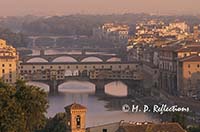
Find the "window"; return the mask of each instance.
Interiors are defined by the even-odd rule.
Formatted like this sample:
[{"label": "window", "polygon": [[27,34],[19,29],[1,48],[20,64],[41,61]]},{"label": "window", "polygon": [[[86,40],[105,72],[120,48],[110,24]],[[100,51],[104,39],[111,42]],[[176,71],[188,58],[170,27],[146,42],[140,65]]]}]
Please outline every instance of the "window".
[{"label": "window", "polygon": [[103,129],[102,132],[107,132],[107,129]]},{"label": "window", "polygon": [[190,64],[188,64],[188,68],[190,68]]},{"label": "window", "polygon": [[185,57],[188,55],[185,53],[184,56]]},{"label": "window", "polygon": [[76,118],[77,129],[78,128],[82,127],[81,126],[81,118],[79,114]]},{"label": "window", "polygon": [[191,72],[189,71],[188,70],[188,74],[191,75]]},{"label": "window", "polygon": [[9,78],[11,79],[12,78],[12,74],[9,74]]},{"label": "window", "polygon": [[200,66],[198,63],[197,67],[199,68]]},{"label": "window", "polygon": [[2,64],[2,67],[5,67],[5,64]]},{"label": "window", "polygon": [[9,64],[9,67],[12,67],[12,64]]},{"label": "window", "polygon": [[44,69],[44,66],[41,66],[41,69]]},{"label": "window", "polygon": [[33,69],[35,69],[35,66],[33,66]]},{"label": "window", "polygon": [[2,73],[5,73],[5,71],[6,70],[2,69]]},{"label": "window", "polygon": [[130,65],[128,65],[127,67],[129,70],[130,66]]}]

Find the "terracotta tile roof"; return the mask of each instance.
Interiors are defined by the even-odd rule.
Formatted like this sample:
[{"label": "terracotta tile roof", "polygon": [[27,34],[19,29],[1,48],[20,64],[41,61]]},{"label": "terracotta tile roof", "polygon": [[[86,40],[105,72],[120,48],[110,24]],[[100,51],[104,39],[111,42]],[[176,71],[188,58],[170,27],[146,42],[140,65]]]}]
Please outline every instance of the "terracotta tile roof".
[{"label": "terracotta tile roof", "polygon": [[80,110],[81,109],[86,110],[86,107],[82,106],[82,105],[75,103],[74,103],[70,105],[65,107],[65,110],[77,110],[75,109]]},{"label": "terracotta tile roof", "polygon": [[121,127],[118,132],[187,132],[177,123],[163,123],[161,124],[147,124],[137,125],[133,125],[121,126]]},{"label": "terracotta tile roof", "polygon": [[193,45],[189,46],[186,46],[181,48],[175,51],[180,52],[200,52],[200,45]]},{"label": "terracotta tile roof", "polygon": [[194,62],[200,61],[200,56],[196,55],[192,55],[192,56],[185,57],[179,60],[182,62],[193,62],[196,61]]},{"label": "terracotta tile roof", "polygon": [[180,50],[180,46],[166,46],[158,49],[161,51],[173,51],[176,52],[179,48]]}]

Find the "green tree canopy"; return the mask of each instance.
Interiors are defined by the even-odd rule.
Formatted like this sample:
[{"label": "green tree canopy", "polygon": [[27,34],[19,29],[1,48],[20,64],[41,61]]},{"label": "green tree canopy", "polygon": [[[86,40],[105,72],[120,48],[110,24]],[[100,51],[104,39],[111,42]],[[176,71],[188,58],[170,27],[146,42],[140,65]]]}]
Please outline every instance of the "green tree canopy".
[{"label": "green tree canopy", "polygon": [[33,86],[29,86],[24,83],[26,82],[21,81],[17,81],[16,86],[14,87],[0,82],[0,132],[32,132],[36,130],[44,127],[46,122],[45,114],[48,107],[47,95],[44,91],[37,87]]}]

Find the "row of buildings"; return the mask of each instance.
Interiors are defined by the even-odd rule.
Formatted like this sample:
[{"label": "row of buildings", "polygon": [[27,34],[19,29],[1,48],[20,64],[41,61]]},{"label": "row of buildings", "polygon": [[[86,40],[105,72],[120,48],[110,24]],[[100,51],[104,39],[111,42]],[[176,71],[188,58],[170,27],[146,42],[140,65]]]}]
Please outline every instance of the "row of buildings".
[{"label": "row of buildings", "polygon": [[6,44],[6,41],[0,39],[0,78],[3,82],[12,84],[16,82],[17,76],[17,62],[18,64],[19,57],[15,48],[13,48],[13,47]]},{"label": "row of buildings", "polygon": [[177,123],[160,123],[142,122],[129,122],[121,121],[114,123],[112,123],[96,126],[86,128],[86,113],[87,109],[86,107],[76,103],[74,103],[66,107],[65,108],[65,112],[66,128],[66,132],[187,132]]},{"label": "row of buildings", "polygon": [[148,45],[143,45],[139,44],[134,46],[135,47],[128,51],[128,57],[129,61],[137,60],[143,62],[143,67],[144,71],[150,73],[153,79],[152,80],[154,87],[158,88],[171,94],[172,95],[186,96],[193,97],[200,97],[200,86],[199,88],[200,82],[200,44],[196,43],[189,42],[183,41],[174,41],[176,42],[167,43],[167,45],[163,44],[163,47],[151,47]]},{"label": "row of buildings", "polygon": [[189,39],[198,42],[200,39],[199,33],[200,34],[199,30],[199,26],[194,26],[193,29],[192,34],[191,31],[190,27],[186,22],[174,21],[176,22],[171,22],[167,24],[162,21],[158,20],[149,20],[151,21],[139,22],[136,26],[136,31],[135,36],[129,39],[129,42],[130,46],[135,45],[133,44],[143,43],[153,45],[151,44],[159,43],[159,41],[164,40],[180,40]]},{"label": "row of buildings", "polygon": [[126,42],[128,40],[129,36],[129,31],[130,27],[129,26],[124,24],[110,23],[106,23],[101,26],[97,28],[94,28],[93,31],[93,36],[98,39],[102,40],[105,39],[117,42],[121,42],[125,41]]}]

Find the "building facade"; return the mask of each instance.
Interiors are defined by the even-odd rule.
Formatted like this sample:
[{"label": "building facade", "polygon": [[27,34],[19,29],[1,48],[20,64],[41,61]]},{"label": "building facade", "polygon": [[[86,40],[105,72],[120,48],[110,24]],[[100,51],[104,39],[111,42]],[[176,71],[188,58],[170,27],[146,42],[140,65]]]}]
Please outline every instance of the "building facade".
[{"label": "building facade", "polygon": [[67,132],[86,132],[86,111],[87,111],[86,107],[83,106],[79,104],[74,103],[66,107],[65,108],[67,121],[66,124]]},{"label": "building facade", "polygon": [[191,55],[193,56],[186,57],[182,59],[180,59],[178,67],[179,71],[178,81],[179,87],[180,92],[181,90],[181,95],[187,96],[195,98],[199,98],[200,96],[200,56],[198,55]]},{"label": "building facade", "polygon": [[18,56],[16,49],[11,46],[7,45],[5,40],[1,40],[0,38],[0,78],[3,82],[13,84],[16,82],[17,78],[17,69],[19,57]]}]

